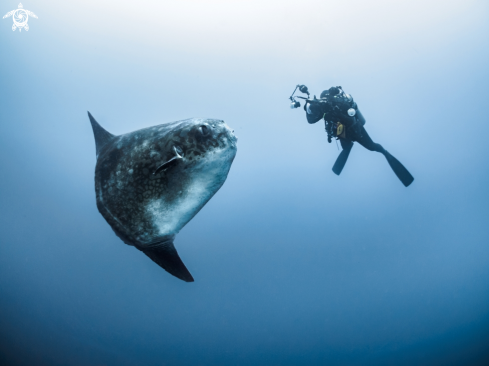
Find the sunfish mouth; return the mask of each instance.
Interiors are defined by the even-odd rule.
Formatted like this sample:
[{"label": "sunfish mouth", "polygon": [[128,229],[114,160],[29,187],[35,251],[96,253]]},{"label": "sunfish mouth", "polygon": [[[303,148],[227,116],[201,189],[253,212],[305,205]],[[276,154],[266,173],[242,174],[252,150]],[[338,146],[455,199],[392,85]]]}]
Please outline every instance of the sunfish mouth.
[{"label": "sunfish mouth", "polygon": [[234,134],[234,130],[232,130],[231,137],[230,137],[232,142],[235,144],[237,143],[238,139],[238,137]]},{"label": "sunfish mouth", "polygon": [[223,120],[219,120],[216,122],[218,122],[217,124],[213,124],[213,126],[218,127],[216,126],[220,125],[222,126],[218,126],[223,128],[225,133],[229,139],[234,141],[235,143],[237,140],[237,138],[235,134],[234,135],[235,130],[230,128]]}]

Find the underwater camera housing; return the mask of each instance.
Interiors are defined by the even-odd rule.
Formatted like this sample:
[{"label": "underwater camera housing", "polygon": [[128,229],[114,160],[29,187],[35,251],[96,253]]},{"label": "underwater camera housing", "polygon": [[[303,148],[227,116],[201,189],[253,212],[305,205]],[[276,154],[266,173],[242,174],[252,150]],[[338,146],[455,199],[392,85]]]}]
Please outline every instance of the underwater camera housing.
[{"label": "underwater camera housing", "polygon": [[292,109],[298,108],[301,106],[300,102],[295,99],[297,98],[306,99],[308,98],[300,97],[295,97],[294,95],[297,89],[299,89],[299,91],[305,94],[309,97],[310,94],[309,93],[307,86],[303,85],[296,85],[296,86],[292,94],[289,98],[291,102],[290,107]]}]

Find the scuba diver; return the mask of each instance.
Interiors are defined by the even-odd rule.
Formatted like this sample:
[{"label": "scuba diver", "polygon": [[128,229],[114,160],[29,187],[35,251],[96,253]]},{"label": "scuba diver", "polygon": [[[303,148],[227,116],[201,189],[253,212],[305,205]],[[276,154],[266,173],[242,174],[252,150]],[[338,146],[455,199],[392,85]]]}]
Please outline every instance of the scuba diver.
[{"label": "scuba diver", "polygon": [[[324,119],[329,144],[334,137],[341,142],[342,149],[332,169],[335,174],[340,175],[345,165],[355,141],[369,150],[378,152],[383,154],[394,172],[403,184],[407,187],[412,183],[414,179],[407,169],[394,157],[379,144],[374,142],[370,137],[364,127],[366,121],[352,97],[344,92],[341,86],[333,87],[322,92],[319,99],[314,98],[310,100],[308,90],[305,85],[297,85],[296,88],[289,99],[291,100],[291,108],[296,108],[300,107],[300,103],[294,98],[300,98],[305,100],[304,110],[306,111],[306,116],[308,123],[312,124]],[[302,93],[307,94],[308,98],[293,95],[298,88]]]}]

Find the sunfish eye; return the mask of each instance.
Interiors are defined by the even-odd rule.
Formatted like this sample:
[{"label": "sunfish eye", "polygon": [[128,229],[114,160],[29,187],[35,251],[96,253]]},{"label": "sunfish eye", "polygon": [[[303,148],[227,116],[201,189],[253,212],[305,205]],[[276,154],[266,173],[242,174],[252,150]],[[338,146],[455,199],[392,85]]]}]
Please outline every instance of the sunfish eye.
[{"label": "sunfish eye", "polygon": [[206,136],[207,135],[210,133],[209,127],[205,125],[203,125],[199,127],[200,132],[201,130],[202,135]]}]

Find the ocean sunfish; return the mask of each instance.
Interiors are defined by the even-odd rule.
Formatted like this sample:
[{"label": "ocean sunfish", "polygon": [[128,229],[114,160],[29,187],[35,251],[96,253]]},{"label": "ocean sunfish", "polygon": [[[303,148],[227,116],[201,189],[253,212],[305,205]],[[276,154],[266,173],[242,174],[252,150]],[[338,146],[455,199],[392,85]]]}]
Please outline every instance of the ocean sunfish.
[{"label": "ocean sunfish", "polygon": [[88,113],[95,137],[97,161],[95,171],[95,182],[96,200],[98,209],[117,235],[124,243],[134,246],[171,274],[187,282],[193,282],[194,279],[181,260],[173,244],[175,236],[202,208],[220,188],[225,181],[237,151],[237,139],[230,128],[222,120],[193,118],[146,128],[118,136],[114,136],[100,126],[90,113]]}]

